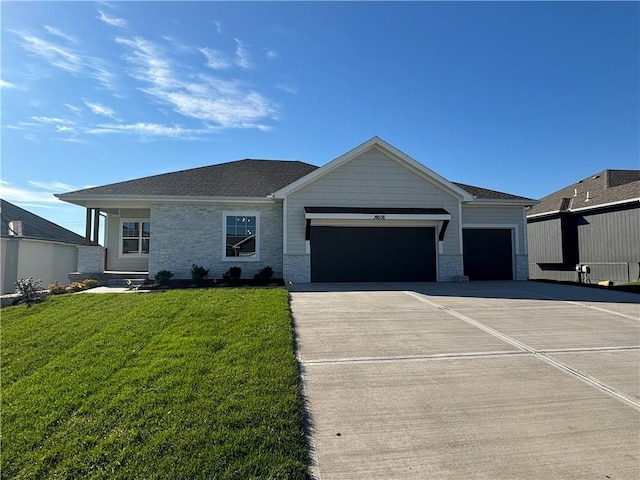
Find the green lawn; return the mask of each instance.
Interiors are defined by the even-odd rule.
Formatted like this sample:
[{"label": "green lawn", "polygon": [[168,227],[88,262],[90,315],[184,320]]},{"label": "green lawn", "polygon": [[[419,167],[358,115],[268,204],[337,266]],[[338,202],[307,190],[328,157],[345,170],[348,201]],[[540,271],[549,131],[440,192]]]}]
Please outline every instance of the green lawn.
[{"label": "green lawn", "polygon": [[302,402],[294,352],[287,292],[283,289],[194,289],[140,294],[88,294],[55,296],[29,307],[22,305],[1,310],[2,439],[1,478],[210,479],[307,479],[307,457],[302,419]]}]

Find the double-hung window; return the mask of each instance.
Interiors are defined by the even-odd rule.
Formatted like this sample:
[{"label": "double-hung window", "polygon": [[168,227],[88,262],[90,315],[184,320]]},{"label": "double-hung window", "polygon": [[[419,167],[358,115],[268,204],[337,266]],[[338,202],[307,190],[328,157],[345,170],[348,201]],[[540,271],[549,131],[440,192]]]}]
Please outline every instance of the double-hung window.
[{"label": "double-hung window", "polygon": [[123,220],[121,223],[121,255],[149,255],[150,231],[150,222],[146,220],[131,219],[133,220]]},{"label": "double-hung window", "polygon": [[258,233],[259,223],[259,217],[257,213],[224,212],[224,251],[223,258],[227,259],[242,260],[257,260],[259,249],[259,237]]}]

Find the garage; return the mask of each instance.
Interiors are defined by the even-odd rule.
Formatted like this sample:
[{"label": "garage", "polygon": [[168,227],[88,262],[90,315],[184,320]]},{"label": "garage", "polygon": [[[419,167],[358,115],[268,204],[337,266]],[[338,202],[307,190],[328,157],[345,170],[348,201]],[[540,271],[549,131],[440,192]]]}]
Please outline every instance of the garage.
[{"label": "garage", "polygon": [[362,227],[340,226],[310,226],[311,282],[358,282],[429,281],[436,281],[436,260],[435,227]]},{"label": "garage", "polygon": [[513,280],[513,261],[512,230],[496,228],[485,229],[481,228],[463,228],[463,243],[464,273],[471,280]]}]

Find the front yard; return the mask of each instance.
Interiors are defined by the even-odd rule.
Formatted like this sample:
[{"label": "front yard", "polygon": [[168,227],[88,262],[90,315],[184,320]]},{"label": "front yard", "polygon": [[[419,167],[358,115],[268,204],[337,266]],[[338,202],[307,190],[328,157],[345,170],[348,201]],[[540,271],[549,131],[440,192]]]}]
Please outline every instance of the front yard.
[{"label": "front yard", "polygon": [[3,309],[1,327],[2,433],[1,478],[228,479],[307,479],[307,458],[302,418],[302,402],[297,372],[287,294],[284,289],[195,289],[141,294],[90,294],[55,296],[29,307],[22,305]]}]

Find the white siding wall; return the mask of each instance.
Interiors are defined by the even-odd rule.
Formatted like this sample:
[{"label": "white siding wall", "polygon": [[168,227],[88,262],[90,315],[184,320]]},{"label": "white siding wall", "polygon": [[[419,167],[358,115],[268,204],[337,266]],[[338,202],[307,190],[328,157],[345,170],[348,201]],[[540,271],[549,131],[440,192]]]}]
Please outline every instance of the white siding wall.
[{"label": "white siding wall", "polygon": [[43,288],[47,288],[50,284],[56,281],[64,285],[68,284],[68,274],[75,271],[77,266],[77,245],[57,243],[25,238],[19,239],[2,241],[2,269],[3,273],[2,284],[2,293],[13,293],[15,289],[15,283],[18,279],[31,278],[41,281]]},{"label": "white siding wall", "polygon": [[[150,218],[150,209],[120,209],[120,215],[107,214],[106,227],[107,270],[114,271],[143,272],[148,271],[148,257],[144,256],[120,256],[120,224],[122,219],[141,219]],[[153,222],[150,226],[152,230],[150,244],[150,249],[153,248]]]},{"label": "white siding wall", "polygon": [[[308,263],[302,256],[306,255],[304,206],[377,207],[398,207],[443,208],[451,214],[451,220],[443,243],[442,256],[459,256],[461,249],[459,234],[458,199],[448,192],[376,149],[371,149],[288,196],[286,202],[287,229],[286,236],[286,254],[291,255],[292,267],[297,264],[297,268],[285,273],[298,281],[309,281],[308,275],[304,278]],[[453,275],[460,275],[463,271],[452,272],[448,265],[445,272],[439,272],[442,281]]]}]

